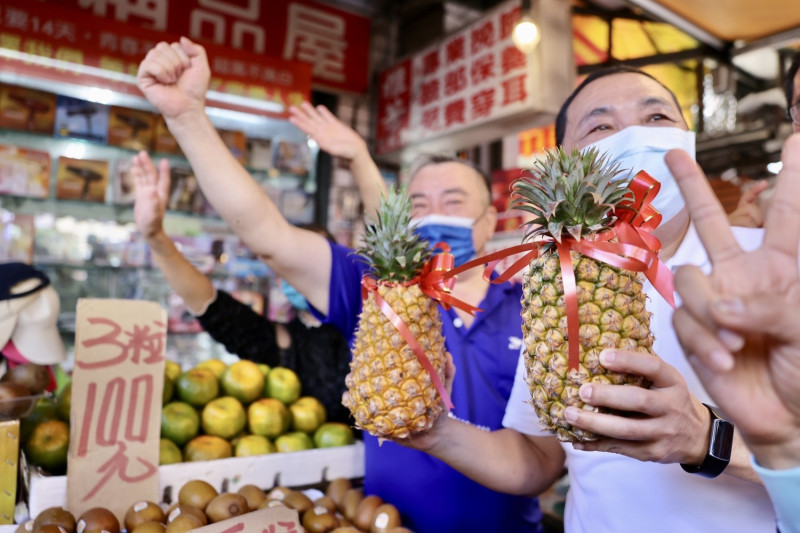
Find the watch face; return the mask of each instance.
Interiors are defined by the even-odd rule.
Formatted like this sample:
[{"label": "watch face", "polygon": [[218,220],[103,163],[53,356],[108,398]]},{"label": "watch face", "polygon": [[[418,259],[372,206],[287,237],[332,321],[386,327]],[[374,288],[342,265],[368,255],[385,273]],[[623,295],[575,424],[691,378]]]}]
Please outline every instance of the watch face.
[{"label": "watch face", "polygon": [[725,420],[717,418],[713,422],[712,427],[711,438],[709,448],[709,454],[719,459],[729,461],[731,454],[734,430],[734,426]]}]

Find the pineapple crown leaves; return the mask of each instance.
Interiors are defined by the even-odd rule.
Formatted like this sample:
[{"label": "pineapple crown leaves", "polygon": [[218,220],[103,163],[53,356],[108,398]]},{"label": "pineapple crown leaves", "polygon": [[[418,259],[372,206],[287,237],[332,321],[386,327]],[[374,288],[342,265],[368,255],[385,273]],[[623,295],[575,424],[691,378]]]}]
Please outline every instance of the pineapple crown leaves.
[{"label": "pineapple crown leaves", "polygon": [[369,266],[371,274],[378,280],[402,283],[412,280],[420,273],[431,254],[429,242],[417,235],[411,224],[412,203],[406,187],[397,188],[391,187],[387,193],[381,196],[379,208],[367,224],[363,245],[356,252],[357,259]]},{"label": "pineapple crown leaves", "polygon": [[559,243],[566,234],[579,241],[584,236],[596,234],[612,226],[616,221],[615,210],[622,207],[632,199],[632,194],[628,188],[630,176],[625,180],[616,177],[623,172],[617,163],[612,163],[608,156],[593,148],[581,152],[575,147],[568,153],[563,147],[547,150],[544,158],[537,160],[532,168],[512,185],[512,208],[531,213],[534,217],[524,224],[528,227],[525,237],[525,242],[540,236],[550,236]]}]

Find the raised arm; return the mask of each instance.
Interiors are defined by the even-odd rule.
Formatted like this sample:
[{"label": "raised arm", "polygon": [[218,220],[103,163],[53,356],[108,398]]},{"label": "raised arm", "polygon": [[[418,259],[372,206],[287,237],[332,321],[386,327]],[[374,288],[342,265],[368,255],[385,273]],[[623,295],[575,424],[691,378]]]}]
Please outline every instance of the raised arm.
[{"label": "raised arm", "polygon": [[347,160],[359,190],[365,214],[373,218],[378,209],[381,196],[386,193],[386,186],[363,138],[353,129],[334,116],[325,106],[320,105],[315,107],[304,101],[300,107],[291,106],[289,110],[291,122],[317,142],[321,149],[336,157]]},{"label": "raised arm", "polygon": [[140,65],[137,77],[138,86],[147,99],[163,114],[168,126],[190,163],[206,198],[246,245],[280,275],[307,297],[310,303],[323,313],[327,313],[331,262],[330,248],[324,237],[313,232],[297,228],[288,223],[266,194],[232,155],[225,145],[205,113],[205,94],[209,84],[210,72],[204,48],[184,37],[177,43],[160,43],[150,51]]},{"label": "raised arm", "polygon": [[170,182],[168,161],[162,159],[157,169],[146,152],[141,152],[134,157],[131,172],[135,182],[135,194],[134,215],[135,223],[150,248],[152,259],[173,289],[184,301],[191,313],[200,314],[215,295],[215,289],[210,280],[193,266],[177,248],[173,241],[164,231],[163,221],[168,202]]}]

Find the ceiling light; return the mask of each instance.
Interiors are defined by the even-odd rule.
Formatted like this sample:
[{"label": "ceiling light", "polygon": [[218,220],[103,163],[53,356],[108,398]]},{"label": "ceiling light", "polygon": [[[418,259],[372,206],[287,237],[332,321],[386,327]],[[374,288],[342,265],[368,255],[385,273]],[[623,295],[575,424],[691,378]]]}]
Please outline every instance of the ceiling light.
[{"label": "ceiling light", "polygon": [[531,14],[531,0],[523,0],[520,19],[515,26],[512,35],[512,39],[517,49],[526,54],[530,53],[535,49],[541,38],[541,33]]}]

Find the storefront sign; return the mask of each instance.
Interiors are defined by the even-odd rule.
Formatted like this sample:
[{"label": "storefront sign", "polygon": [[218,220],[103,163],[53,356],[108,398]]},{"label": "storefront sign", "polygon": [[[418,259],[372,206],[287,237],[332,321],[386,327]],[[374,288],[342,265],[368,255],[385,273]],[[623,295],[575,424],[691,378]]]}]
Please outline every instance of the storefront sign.
[{"label": "storefront sign", "polygon": [[[572,74],[564,74],[573,65],[568,61],[555,68],[558,75],[551,78],[544,77],[554,62],[561,61],[564,52],[547,53],[543,49],[555,50],[560,46],[569,49],[569,38],[545,17],[541,17],[542,43],[533,53],[527,55],[516,49],[511,38],[512,31],[521,14],[520,0],[510,0],[491,10],[481,19],[463,30],[395,65],[379,75],[377,152],[386,153],[410,145],[523,113],[539,110],[547,111],[545,94],[556,92]],[[563,2],[543,1],[538,13],[548,15],[548,10],[564,10]]]},{"label": "storefront sign", "polygon": [[76,516],[93,507],[105,507],[115,513],[121,522],[131,501],[158,501],[159,482],[158,473],[159,457],[160,413],[165,364],[164,359],[166,340],[166,313],[156,302],[104,299],[80,299],[77,305],[75,364],[72,381],[71,428],[67,478],[67,508]]},{"label": "storefront sign", "polygon": [[121,22],[133,27],[142,27],[177,36],[187,36],[198,41],[236,50],[247,50],[262,56],[313,64],[313,82],[333,88],[362,93],[368,89],[370,19],[312,0],[189,0],[50,0],[48,4],[56,3],[86,10],[97,16]]},{"label": "storefront sign", "polygon": [[[5,71],[82,85],[109,89],[127,94],[140,95],[134,81],[138,65],[149,50],[162,40],[178,40],[179,34],[171,35],[85,14],[73,8],[22,0],[4,0],[0,8],[0,67]],[[211,90],[226,95],[276,104],[268,107],[254,109],[244,102],[209,95],[208,105],[249,111],[269,115],[281,115],[284,108],[310,98],[311,66],[305,63],[272,59],[259,54],[205,44],[212,72]]]}]

